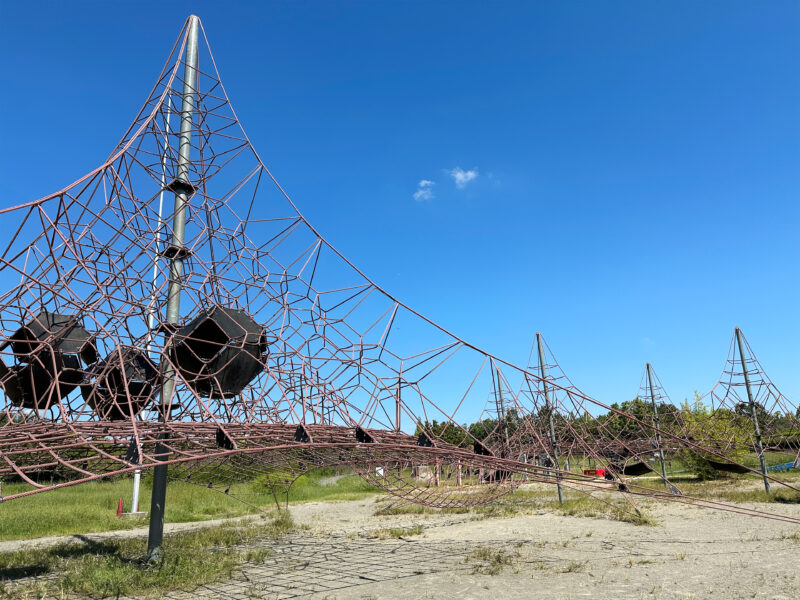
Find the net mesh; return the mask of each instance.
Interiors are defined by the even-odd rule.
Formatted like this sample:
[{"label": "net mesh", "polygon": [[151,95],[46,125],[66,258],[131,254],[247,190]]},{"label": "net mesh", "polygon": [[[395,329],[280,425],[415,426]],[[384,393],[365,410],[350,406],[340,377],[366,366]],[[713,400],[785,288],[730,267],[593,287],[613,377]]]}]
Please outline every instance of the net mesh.
[{"label": "net mesh", "polygon": [[[368,278],[333,247],[301,214],[256,153],[230,104],[202,28],[196,82],[185,81],[186,25],[143,107],[105,163],[56,194],[0,211],[9,235],[0,257],[0,431],[0,477],[28,485],[4,500],[167,463],[171,477],[228,491],[235,482],[257,481],[276,495],[304,473],[322,466],[348,465],[371,483],[409,501],[441,507],[471,506],[491,501],[526,482],[548,483],[591,494],[621,493],[631,502],[638,495],[745,510],[689,498],[654,465],[654,455],[692,452],[704,460],[754,471],[741,454],[755,449],[750,406],[758,410],[765,449],[797,455],[797,411],[770,382],[746,345],[745,369],[732,348],[723,377],[701,404],[707,408],[674,407],[660,385],[645,384],[634,402],[610,407],[583,394],[565,375],[540,335],[526,367],[517,367],[470,344],[411,309]],[[180,265],[180,317],[177,324],[167,313],[170,282]],[[186,199],[183,244],[174,244],[177,197]],[[181,109],[187,84],[195,102],[190,118]],[[744,370],[755,393],[754,404],[742,396]],[[643,475],[657,479],[656,487],[631,478]],[[189,126],[190,138],[180,135],[181,124]],[[182,165],[180,155],[187,150],[192,160]]]}]

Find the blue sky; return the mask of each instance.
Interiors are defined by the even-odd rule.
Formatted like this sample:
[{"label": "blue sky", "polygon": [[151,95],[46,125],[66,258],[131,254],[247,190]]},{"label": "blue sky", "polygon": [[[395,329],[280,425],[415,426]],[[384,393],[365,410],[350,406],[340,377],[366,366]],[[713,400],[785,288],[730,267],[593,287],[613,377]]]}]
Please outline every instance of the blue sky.
[{"label": "blue sky", "polygon": [[103,161],[145,99],[189,11],[202,19],[229,94],[257,150],[305,215],[353,262],[397,297],[467,340],[512,362],[525,363],[535,331],[541,330],[565,370],[582,390],[607,403],[634,396],[646,361],[651,361],[674,401],[711,388],[721,371],[735,325],[741,327],[773,381],[790,397],[798,399],[800,210],[800,2],[554,3],[142,2],[2,3],[0,45],[4,59],[0,113],[0,204],[12,206],[57,190]]}]

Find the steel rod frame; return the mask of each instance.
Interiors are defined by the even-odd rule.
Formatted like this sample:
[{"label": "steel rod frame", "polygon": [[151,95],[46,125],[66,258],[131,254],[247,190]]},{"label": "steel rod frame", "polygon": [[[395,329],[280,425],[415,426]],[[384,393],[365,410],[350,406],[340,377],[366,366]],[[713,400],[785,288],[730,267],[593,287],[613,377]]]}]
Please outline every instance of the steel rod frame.
[{"label": "steel rod frame", "polygon": [[653,380],[652,365],[648,362],[646,365],[647,378],[650,398],[653,411],[653,418],[655,430],[655,438],[656,446],[659,456],[662,477],[668,488],[670,486],[667,478],[664,454],[662,446],[659,428],[659,421],[658,408],[656,402]]},{"label": "steel rod frame", "polygon": [[757,411],[753,395],[748,372],[748,365],[745,357],[744,346],[742,339],[742,334],[740,328],[736,327],[735,332],[736,342],[738,347],[742,370],[745,383],[750,413],[753,424],[756,448],[763,476],[763,481],[766,494],[770,494],[770,484],[767,475],[767,470],[762,440]]},{"label": "steel rod frame", "polygon": [[[193,116],[197,83],[199,19],[193,15],[189,17],[185,55],[184,82],[182,98],[181,119],[176,178],[173,186],[175,190],[173,229],[170,251],[170,263],[166,321],[168,326],[177,326],[180,319],[180,306],[184,260],[184,244],[186,220],[186,209],[192,188],[189,177],[189,169],[191,161],[191,141],[193,126]],[[164,516],[167,484],[167,464],[160,464],[155,467],[151,501],[147,555],[149,560],[157,560],[160,556],[160,550],[163,539]],[[159,416],[160,421],[167,422],[176,382],[175,367],[168,361],[164,361]],[[168,457],[166,445],[160,444],[155,452],[164,458]],[[167,338],[165,348],[170,343]],[[162,440],[168,436],[164,432]]]},{"label": "steel rod frame", "polygon": [[[541,334],[537,331],[536,336],[536,341],[541,379],[542,386],[545,399],[545,409],[547,413],[550,444],[550,449],[556,469],[560,469],[558,449],[558,442],[556,436],[554,422],[554,410],[550,400],[545,363],[544,351]],[[563,491],[560,479],[560,475],[557,475],[557,490],[559,502],[562,505],[564,501]]]},{"label": "steel rod frame", "polygon": [[[539,334],[537,340],[538,366],[519,367],[481,349],[414,311],[361,272],[310,224],[269,172],[250,142],[225,92],[199,19],[189,18],[144,106],[106,162],[59,192],[0,212],[9,233],[0,252],[0,475],[28,486],[2,501],[140,469],[157,471],[151,520],[151,556],[159,546],[167,477],[207,483],[225,490],[234,482],[265,480],[269,489],[285,489],[298,475],[320,466],[349,465],[365,479],[406,501],[442,507],[472,506],[494,500],[527,481],[556,484],[562,501],[567,493],[610,494],[628,506],[638,494],[671,500],[673,495],[637,486],[633,473],[650,453],[656,434],[664,452],[687,450],[754,473],[736,461],[737,451],[753,441],[738,430],[696,431],[688,414],[678,409],[654,422],[649,413],[602,404],[577,388],[565,375]],[[201,388],[173,349],[201,345],[203,355],[185,359],[206,367],[228,352],[246,353],[258,366],[235,393],[217,395]],[[66,357],[79,363],[63,371],[68,334],[51,330],[34,335],[29,326],[43,310],[66,318],[89,337],[98,359]],[[212,308],[242,315],[259,329],[258,343],[247,342],[248,333],[224,332],[210,339],[182,329]],[[729,408],[713,417],[739,424],[735,378],[742,369],[728,369],[710,395]],[[800,432],[765,418],[759,429],[764,449],[797,448]],[[788,405],[749,356],[752,403],[774,411],[763,395]],[[224,390],[225,364],[206,374],[211,390]],[[181,105],[181,131],[168,131],[164,116]],[[157,210],[165,187],[176,195],[172,215]],[[607,479],[560,468],[563,463],[576,470],[589,465],[607,470]],[[554,464],[537,467],[517,458],[550,455]],[[126,362],[131,351],[149,366]],[[33,387],[24,376],[32,372],[40,378]],[[32,387],[27,396],[18,394],[20,385]]]}]

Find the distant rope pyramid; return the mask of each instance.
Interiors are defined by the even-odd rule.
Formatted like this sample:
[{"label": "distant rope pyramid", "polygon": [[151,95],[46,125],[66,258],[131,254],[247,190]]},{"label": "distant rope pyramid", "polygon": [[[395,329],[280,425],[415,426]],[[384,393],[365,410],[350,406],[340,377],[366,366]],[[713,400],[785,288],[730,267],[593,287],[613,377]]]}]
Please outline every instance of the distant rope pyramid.
[{"label": "distant rope pyramid", "polygon": [[[744,457],[746,453],[754,453],[761,458],[768,452],[782,460],[778,465],[787,469],[797,464],[800,451],[800,416],[797,406],[784,396],[770,379],[759,362],[741,330],[737,328],[734,333],[724,368],[719,380],[714,386],[699,402],[708,406],[712,416],[713,426],[700,431],[695,426],[690,433],[703,444],[723,449],[734,457],[730,461],[720,463],[709,457],[709,464],[717,469],[741,473],[749,470]],[[777,465],[768,465],[765,459],[759,466],[761,471],[769,470]],[[765,480],[768,489],[769,483]]]},{"label": "distant rope pyramid", "polygon": [[[227,490],[233,482],[260,480],[275,495],[308,470],[325,465],[352,465],[363,478],[408,501],[438,506],[471,506],[493,500],[524,482],[550,483],[571,491],[673,496],[627,481],[626,466],[654,436],[655,423],[623,410],[611,410],[614,423],[623,422],[625,435],[595,415],[612,409],[582,393],[565,378],[547,349],[543,362],[521,369],[464,341],[395,299],[344,258],[300,213],[255,152],[228,99],[201,25],[188,19],[150,95],[128,131],[104,163],[66,188],[44,198],[0,211],[9,234],[0,258],[0,383],[3,393],[0,477],[20,484],[4,500],[139,469],[169,465],[169,476]],[[487,402],[487,431],[479,432],[468,424]],[[605,469],[609,479],[600,479],[577,468],[588,461]],[[676,445],[683,434],[663,428],[662,435]]]}]

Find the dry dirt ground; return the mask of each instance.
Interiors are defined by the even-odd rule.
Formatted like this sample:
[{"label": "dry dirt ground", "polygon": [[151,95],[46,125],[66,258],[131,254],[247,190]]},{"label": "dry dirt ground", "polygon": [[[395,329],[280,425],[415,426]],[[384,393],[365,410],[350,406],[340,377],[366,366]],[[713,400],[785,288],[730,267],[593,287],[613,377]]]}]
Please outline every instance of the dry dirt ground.
[{"label": "dry dirt ground", "polygon": [[[800,598],[800,526],[673,504],[648,504],[645,510],[657,520],[657,526],[640,526],[612,520],[563,516],[550,513],[482,519],[473,514],[374,516],[375,500],[332,504],[308,504],[291,508],[296,522],[312,526],[276,545],[274,556],[263,565],[246,569],[235,581],[209,589],[215,594],[234,592],[246,598],[378,599],[523,598],[567,599],[572,598],[658,598],[663,599],[716,598]],[[423,533],[398,539],[377,539],[374,532],[394,527],[409,528],[420,524]],[[798,505],[770,505],[771,511],[800,516]]]},{"label": "dry dirt ground", "polygon": [[[301,504],[290,508],[299,530],[269,544],[274,553],[261,564],[249,564],[231,580],[198,589],[172,592],[164,597],[178,599],[198,598],[339,599],[551,599],[596,598],[605,599],[800,598],[800,525],[672,504],[639,503],[658,524],[649,527],[606,519],[557,515],[548,510],[506,517],[487,517],[479,514],[411,514],[375,517],[375,513],[387,500],[372,498],[353,502]],[[769,504],[769,511],[800,517],[799,505]]]}]

